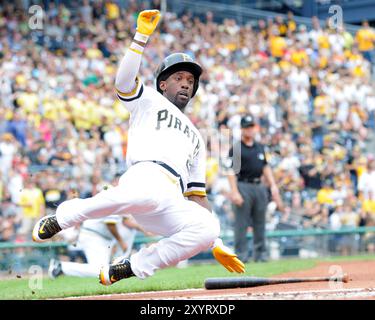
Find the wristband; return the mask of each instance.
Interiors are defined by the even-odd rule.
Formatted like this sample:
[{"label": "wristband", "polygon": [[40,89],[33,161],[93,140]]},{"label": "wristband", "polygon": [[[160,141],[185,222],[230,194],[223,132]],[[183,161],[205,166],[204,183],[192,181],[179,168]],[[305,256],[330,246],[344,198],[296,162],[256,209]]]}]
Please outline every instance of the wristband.
[{"label": "wristband", "polygon": [[138,54],[143,54],[144,48],[144,47],[134,42],[132,42],[129,49],[130,50]]},{"label": "wristband", "polygon": [[134,37],[134,40],[141,41],[139,42],[146,43],[148,41],[149,37],[148,35],[145,35],[141,33],[137,32],[136,33]]}]

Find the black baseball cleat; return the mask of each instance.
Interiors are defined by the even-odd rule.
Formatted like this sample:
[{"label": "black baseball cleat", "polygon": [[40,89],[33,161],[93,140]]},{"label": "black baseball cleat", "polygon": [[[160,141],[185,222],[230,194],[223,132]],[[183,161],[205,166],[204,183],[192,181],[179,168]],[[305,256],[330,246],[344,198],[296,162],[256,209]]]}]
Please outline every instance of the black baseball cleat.
[{"label": "black baseball cleat", "polygon": [[51,238],[56,234],[62,230],[57,221],[56,216],[57,215],[49,215],[51,216],[46,216],[42,218],[38,221],[34,227],[32,234],[32,238],[34,242],[44,242]]},{"label": "black baseball cleat", "polygon": [[62,268],[61,266],[61,262],[57,260],[51,258],[48,270],[48,274],[51,279],[54,279],[63,274]]},{"label": "black baseball cleat", "polygon": [[100,271],[99,277],[99,281],[102,285],[106,285],[108,286],[120,280],[134,276],[135,276],[131,269],[131,267],[129,259],[124,258],[116,263],[109,265],[103,266]]}]

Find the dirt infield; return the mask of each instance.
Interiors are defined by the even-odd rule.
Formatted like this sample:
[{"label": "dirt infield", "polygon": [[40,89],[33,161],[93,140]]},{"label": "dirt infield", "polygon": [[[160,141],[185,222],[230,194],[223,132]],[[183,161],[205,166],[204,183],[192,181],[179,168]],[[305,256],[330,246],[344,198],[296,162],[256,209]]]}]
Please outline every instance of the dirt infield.
[{"label": "dirt infield", "polygon": [[218,290],[194,289],[182,290],[119,294],[68,298],[69,299],[98,300],[149,300],[176,299],[181,300],[185,299],[236,300],[287,300],[291,299],[295,300],[340,299],[368,299],[375,300],[375,261],[356,261],[349,262],[321,263],[312,269],[282,274],[275,277],[301,277],[324,276],[333,276],[342,273],[348,273],[350,280],[348,283],[335,282],[320,282],[300,283],[271,285],[249,288],[245,288]]}]

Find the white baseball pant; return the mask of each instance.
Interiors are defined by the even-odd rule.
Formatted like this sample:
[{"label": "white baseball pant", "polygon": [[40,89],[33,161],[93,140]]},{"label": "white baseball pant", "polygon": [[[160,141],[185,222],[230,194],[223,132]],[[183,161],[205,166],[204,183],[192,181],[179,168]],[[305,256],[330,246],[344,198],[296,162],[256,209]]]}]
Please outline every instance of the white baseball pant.
[{"label": "white baseball pant", "polygon": [[74,199],[66,201],[59,205],[56,212],[57,221],[63,230],[78,224],[87,219],[101,218],[111,214],[132,214],[136,221],[146,230],[166,237],[156,243],[139,251],[130,257],[133,274],[142,279],[152,275],[158,269],[176,265],[180,261],[188,259],[202,251],[208,250],[219,236],[220,230],[219,222],[211,212],[194,202],[184,199],[177,178],[168,171],[159,165],[151,162],[141,162],[132,166],[121,176],[118,186],[104,190],[91,198],[83,199]]}]

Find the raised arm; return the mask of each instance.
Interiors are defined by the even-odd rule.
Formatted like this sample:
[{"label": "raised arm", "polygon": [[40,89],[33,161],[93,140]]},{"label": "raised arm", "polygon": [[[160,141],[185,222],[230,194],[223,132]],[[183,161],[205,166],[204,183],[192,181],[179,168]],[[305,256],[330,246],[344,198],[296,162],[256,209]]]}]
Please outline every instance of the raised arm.
[{"label": "raised arm", "polygon": [[137,21],[137,31],[130,46],[121,61],[116,75],[115,86],[117,91],[120,96],[125,96],[130,94],[137,89],[138,81],[137,76],[141,62],[142,55],[145,47],[150,35],[152,34],[156,27],[160,18],[160,12],[157,10],[146,10],[139,13]]}]

